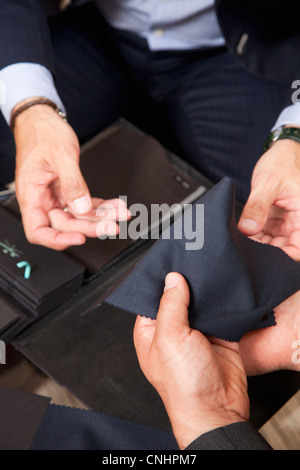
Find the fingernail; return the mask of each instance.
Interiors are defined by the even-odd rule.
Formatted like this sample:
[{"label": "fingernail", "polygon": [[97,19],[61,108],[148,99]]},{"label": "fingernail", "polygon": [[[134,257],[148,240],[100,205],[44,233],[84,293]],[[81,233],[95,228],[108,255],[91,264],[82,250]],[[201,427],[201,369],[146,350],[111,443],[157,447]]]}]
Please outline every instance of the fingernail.
[{"label": "fingernail", "polygon": [[247,229],[252,230],[256,229],[258,226],[257,222],[255,220],[249,219],[245,218],[247,219],[243,219],[239,222],[239,226]]},{"label": "fingernail", "polygon": [[73,211],[79,215],[80,214],[84,214],[88,213],[91,209],[91,204],[90,200],[87,196],[83,196],[83,197],[77,199],[72,202],[72,207]]},{"label": "fingernail", "polygon": [[74,246],[80,246],[84,244],[86,242],[84,241],[80,240],[82,241],[77,240],[74,244]]},{"label": "fingernail", "polygon": [[166,291],[169,289],[176,287],[178,283],[178,276],[174,273],[170,273],[166,276],[165,281],[165,286],[164,291]]}]

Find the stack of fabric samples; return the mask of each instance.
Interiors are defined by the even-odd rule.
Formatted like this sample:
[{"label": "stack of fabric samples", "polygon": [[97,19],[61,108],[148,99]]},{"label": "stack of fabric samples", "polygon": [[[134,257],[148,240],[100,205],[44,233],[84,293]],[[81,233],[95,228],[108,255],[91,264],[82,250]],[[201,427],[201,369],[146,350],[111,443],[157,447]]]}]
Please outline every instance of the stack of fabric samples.
[{"label": "stack of fabric samples", "polygon": [[85,267],[65,254],[39,246],[30,244],[26,239],[21,221],[3,207],[0,208],[0,292],[5,294],[6,298],[15,304],[28,315],[35,318],[48,313],[70,298],[81,287]]}]

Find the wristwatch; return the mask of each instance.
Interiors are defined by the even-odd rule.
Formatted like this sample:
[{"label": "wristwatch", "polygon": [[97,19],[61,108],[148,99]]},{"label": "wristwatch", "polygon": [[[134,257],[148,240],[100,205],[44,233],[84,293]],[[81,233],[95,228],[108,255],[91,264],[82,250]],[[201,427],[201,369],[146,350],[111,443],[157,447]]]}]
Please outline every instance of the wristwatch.
[{"label": "wristwatch", "polygon": [[300,128],[290,127],[280,127],[269,135],[265,142],[263,149],[263,153],[265,152],[271,147],[272,143],[273,143],[279,140],[288,139],[300,143]]}]

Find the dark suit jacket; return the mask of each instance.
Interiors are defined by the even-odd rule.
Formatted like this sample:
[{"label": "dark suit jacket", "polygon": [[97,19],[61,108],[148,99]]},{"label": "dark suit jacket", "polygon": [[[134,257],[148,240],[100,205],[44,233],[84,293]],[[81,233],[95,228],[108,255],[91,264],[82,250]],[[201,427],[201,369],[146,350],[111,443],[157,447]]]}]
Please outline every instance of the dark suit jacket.
[{"label": "dark suit jacket", "polygon": [[241,423],[236,423],[223,427],[218,428],[210,432],[204,434],[190,444],[185,450],[191,451],[196,450],[273,450],[270,446],[254,427],[249,422],[245,422]]},{"label": "dark suit jacket", "polygon": [[[300,71],[300,31],[298,25],[298,20],[300,12],[300,3],[292,0],[281,1],[265,0],[216,0],[216,9],[219,21],[229,49],[238,59],[242,65],[252,72],[273,81],[289,84],[298,77],[296,73]],[[54,73],[54,69],[50,37],[47,25],[47,13],[58,8],[59,0],[0,0],[0,38],[1,42],[0,55],[0,69],[11,64],[26,61],[44,65]],[[72,4],[75,7],[89,0],[73,0]]]},{"label": "dark suit jacket", "polygon": [[300,34],[299,23],[300,3],[292,0],[281,1],[265,0],[215,0],[218,19],[229,49],[238,59],[243,66],[250,71],[269,80],[286,84],[290,86],[293,80],[299,78],[300,66],[300,57],[298,52],[300,45]]}]

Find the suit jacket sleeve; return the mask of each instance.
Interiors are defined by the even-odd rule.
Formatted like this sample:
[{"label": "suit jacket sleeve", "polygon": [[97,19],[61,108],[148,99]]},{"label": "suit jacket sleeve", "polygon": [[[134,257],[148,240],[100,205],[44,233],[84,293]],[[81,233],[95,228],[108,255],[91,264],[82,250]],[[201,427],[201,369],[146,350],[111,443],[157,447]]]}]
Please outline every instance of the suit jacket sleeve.
[{"label": "suit jacket sleeve", "polygon": [[45,66],[54,74],[54,70],[50,34],[48,27],[46,8],[46,0],[0,0],[0,40],[1,44],[0,51],[0,70],[5,67],[14,63],[27,62],[36,63]]},{"label": "suit jacket sleeve", "polygon": [[242,422],[240,423],[236,423],[223,427],[218,428],[202,435],[190,444],[185,450],[191,451],[196,450],[273,450],[270,446],[254,427],[249,422]]}]

